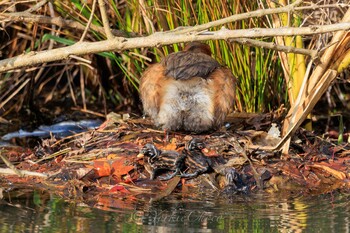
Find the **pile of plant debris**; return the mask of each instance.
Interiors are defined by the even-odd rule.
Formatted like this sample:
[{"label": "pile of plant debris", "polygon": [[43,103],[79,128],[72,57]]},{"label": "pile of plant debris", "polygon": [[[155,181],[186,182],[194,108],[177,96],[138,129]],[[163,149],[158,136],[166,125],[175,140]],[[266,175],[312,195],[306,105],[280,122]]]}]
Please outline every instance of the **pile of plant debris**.
[{"label": "pile of plant debris", "polygon": [[[8,168],[1,168],[0,184],[3,196],[14,190],[26,188],[48,190],[63,197],[97,205],[123,205],[124,201],[145,200],[158,200],[173,193],[177,193],[183,196],[199,197],[206,191],[220,195],[249,195],[256,192],[284,193],[289,194],[317,194],[324,193],[337,189],[349,189],[350,166],[349,145],[345,144],[340,145],[333,143],[330,138],[324,139],[306,131],[299,130],[291,143],[290,154],[284,155],[277,151],[258,149],[274,145],[281,139],[272,131],[279,132],[275,122],[280,122],[281,114],[252,115],[248,117],[237,117],[228,125],[217,131],[208,134],[194,135],[176,132],[167,132],[155,130],[147,119],[128,119],[112,112],[98,129],[59,139],[54,138],[43,140],[40,146],[33,149],[27,149],[15,147],[2,147],[1,156]],[[161,153],[176,153],[181,156],[186,152],[188,143],[194,140],[202,142],[204,146],[200,151],[210,162],[207,170],[191,178],[182,178],[191,171],[186,166],[170,180],[162,180],[161,178],[172,173],[171,169],[160,169],[152,180],[147,172],[145,155],[141,156],[146,145],[152,145]],[[219,171],[230,171],[225,174]]]}]

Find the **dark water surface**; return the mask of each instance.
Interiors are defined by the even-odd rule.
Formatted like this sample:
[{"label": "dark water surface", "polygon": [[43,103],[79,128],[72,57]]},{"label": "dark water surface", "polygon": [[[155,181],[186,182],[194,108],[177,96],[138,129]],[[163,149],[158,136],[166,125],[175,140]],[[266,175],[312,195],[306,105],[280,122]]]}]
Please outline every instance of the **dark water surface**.
[{"label": "dark water surface", "polygon": [[279,198],[266,194],[256,194],[245,197],[239,195],[225,198],[209,198],[205,200],[185,200],[181,198],[169,198],[159,202],[150,203],[145,201],[124,205],[118,199],[119,207],[91,207],[85,205],[72,203],[50,194],[40,192],[24,193],[10,200],[6,192],[3,192],[4,196],[0,203],[0,232],[348,232],[350,224],[350,194],[334,193],[316,196],[289,198]]}]

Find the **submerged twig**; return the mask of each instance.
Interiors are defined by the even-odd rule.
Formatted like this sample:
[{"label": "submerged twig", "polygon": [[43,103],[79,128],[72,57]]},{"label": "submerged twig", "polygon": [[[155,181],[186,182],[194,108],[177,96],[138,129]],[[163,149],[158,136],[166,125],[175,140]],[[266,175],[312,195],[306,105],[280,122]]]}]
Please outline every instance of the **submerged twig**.
[{"label": "submerged twig", "polygon": [[0,174],[3,175],[19,175],[20,177],[31,176],[43,178],[48,178],[49,176],[47,174],[43,173],[29,171],[23,170],[17,170],[20,171],[21,175],[20,175],[12,169],[10,168],[0,168]]},{"label": "submerged twig", "polygon": [[15,167],[8,159],[7,157],[3,155],[4,150],[0,150],[0,157],[8,167],[9,168],[0,168],[0,174],[5,175],[17,175],[20,177],[31,176],[47,178],[48,176],[47,174],[43,173],[28,171],[24,170],[20,170]]},{"label": "submerged twig", "polygon": [[8,167],[9,167],[12,172],[12,174],[16,174],[21,177],[23,177],[24,176],[22,172],[15,167],[8,159],[7,157],[3,155],[3,151],[5,150],[0,150],[0,157],[4,162],[7,166]]},{"label": "submerged twig", "polygon": [[40,159],[34,162],[36,163],[36,164],[45,160],[46,160],[57,157],[58,156],[65,154],[71,151],[71,148],[65,148],[65,149],[58,151],[44,158]]},{"label": "submerged twig", "polygon": [[181,179],[179,176],[176,176],[170,180],[167,184],[167,186],[165,190],[163,190],[159,193],[153,198],[152,197],[151,202],[160,200],[161,199],[165,197],[170,195],[177,186]]}]

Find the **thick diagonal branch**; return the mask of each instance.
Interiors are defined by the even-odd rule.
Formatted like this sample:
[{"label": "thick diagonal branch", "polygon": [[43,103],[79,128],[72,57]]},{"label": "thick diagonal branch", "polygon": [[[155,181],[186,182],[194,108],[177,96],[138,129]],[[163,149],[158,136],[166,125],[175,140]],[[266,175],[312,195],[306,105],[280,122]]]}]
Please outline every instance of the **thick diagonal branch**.
[{"label": "thick diagonal branch", "polygon": [[73,55],[78,55],[76,56],[109,51],[122,51],[135,48],[154,47],[171,44],[195,41],[218,40],[226,40],[234,38],[252,38],[265,37],[282,36],[305,35],[309,35],[350,29],[350,23],[337,23],[339,24],[327,25],[322,25],[300,28],[290,27],[271,29],[256,28],[254,29],[228,30],[224,28],[218,31],[214,31],[209,33],[197,34],[188,35],[158,32],[146,37],[128,38],[117,37],[110,40],[95,42],[84,42],[61,48],[45,51],[37,52],[33,52],[0,61],[0,72],[8,71],[22,67],[34,65],[66,59]]}]

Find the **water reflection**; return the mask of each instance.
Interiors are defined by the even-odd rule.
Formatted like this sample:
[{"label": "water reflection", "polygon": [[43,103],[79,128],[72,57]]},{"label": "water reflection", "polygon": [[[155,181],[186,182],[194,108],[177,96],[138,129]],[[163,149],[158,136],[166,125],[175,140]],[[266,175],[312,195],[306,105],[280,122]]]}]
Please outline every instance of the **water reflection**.
[{"label": "water reflection", "polygon": [[141,201],[128,204],[128,208],[111,207],[107,210],[66,202],[59,198],[46,193],[34,192],[10,197],[5,195],[0,204],[0,232],[138,232],[142,231],[155,232],[167,232],[171,231],[188,232],[215,232],[220,231],[239,232],[348,232],[350,213],[350,196],[342,193],[322,195],[317,197],[275,198],[262,194],[249,197],[238,196],[219,200],[215,198],[202,200],[194,200],[175,197],[159,202],[150,203]]}]

